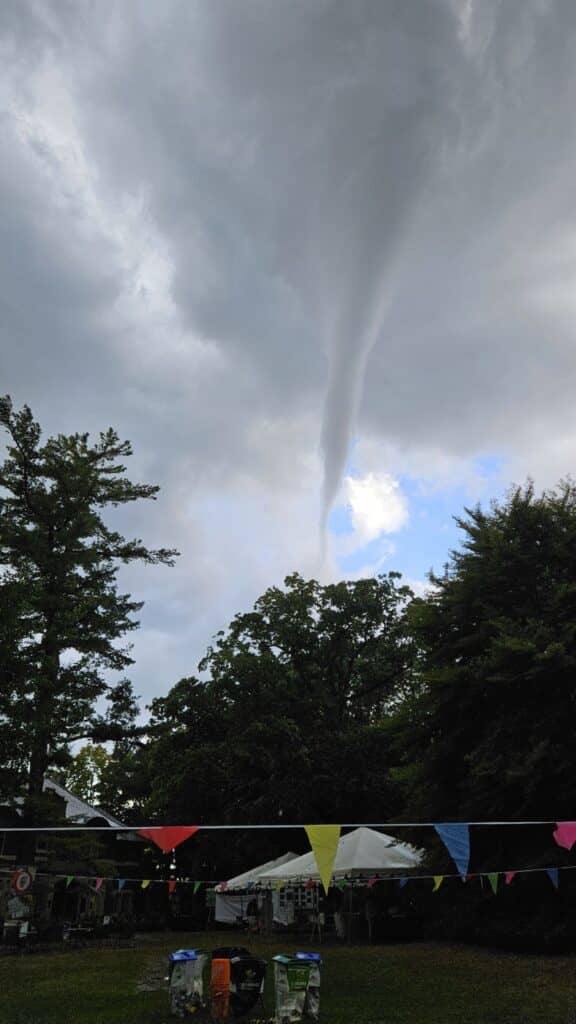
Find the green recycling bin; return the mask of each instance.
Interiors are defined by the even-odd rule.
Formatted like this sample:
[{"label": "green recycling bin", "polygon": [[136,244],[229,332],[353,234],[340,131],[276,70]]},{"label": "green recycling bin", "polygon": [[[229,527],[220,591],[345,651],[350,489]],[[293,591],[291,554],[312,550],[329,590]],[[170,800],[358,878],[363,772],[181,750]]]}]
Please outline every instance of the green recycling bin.
[{"label": "green recycling bin", "polygon": [[298,952],[294,954],[280,954],[274,957],[275,1004],[277,1024],[299,1024],[304,1021],[308,1024],[315,1024],[319,1021],[320,999],[320,976],[321,958],[319,953]]}]

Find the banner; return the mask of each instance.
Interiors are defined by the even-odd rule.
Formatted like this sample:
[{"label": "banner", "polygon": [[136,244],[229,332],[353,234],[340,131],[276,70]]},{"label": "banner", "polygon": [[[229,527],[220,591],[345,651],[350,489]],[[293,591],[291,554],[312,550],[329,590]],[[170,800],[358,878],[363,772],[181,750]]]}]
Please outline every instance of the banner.
[{"label": "banner", "polygon": [[137,830],[137,834],[149,840],[159,847],[165,854],[174,849],[199,830],[199,826],[171,826],[173,827],[151,828],[146,828]]},{"label": "banner", "polygon": [[546,871],[555,888],[557,889],[559,884],[559,873],[557,868],[547,868]]},{"label": "banner", "polygon": [[338,825],[306,825],[305,829],[314,854],[318,870],[326,894],[330,886],[334,862],[336,855],[342,827]]},{"label": "banner", "polygon": [[435,830],[440,837],[453,860],[464,881],[467,877],[470,855],[470,850],[469,827],[467,824],[460,824],[445,823],[434,825]]},{"label": "banner", "polygon": [[558,845],[567,849],[570,850],[576,841],[576,822],[557,822],[557,827],[553,834],[554,839]]}]

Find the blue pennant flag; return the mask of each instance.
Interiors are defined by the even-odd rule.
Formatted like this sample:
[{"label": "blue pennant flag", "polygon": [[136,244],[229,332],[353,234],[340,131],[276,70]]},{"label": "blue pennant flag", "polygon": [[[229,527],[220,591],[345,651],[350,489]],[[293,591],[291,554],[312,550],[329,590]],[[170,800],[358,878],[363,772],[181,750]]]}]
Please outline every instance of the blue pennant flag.
[{"label": "blue pennant flag", "polygon": [[402,888],[407,884],[409,879],[406,877],[402,877],[398,880],[401,888]]},{"label": "blue pennant flag", "polygon": [[444,843],[458,870],[463,879],[466,879],[468,872],[470,853],[469,825],[465,824],[444,823],[434,825],[435,830]]},{"label": "blue pennant flag", "polygon": [[125,879],[118,879],[118,890],[121,891],[124,887],[125,883]]},{"label": "blue pennant flag", "polygon": [[557,868],[547,868],[546,871],[553,884],[555,888],[558,888],[559,882],[559,872]]}]

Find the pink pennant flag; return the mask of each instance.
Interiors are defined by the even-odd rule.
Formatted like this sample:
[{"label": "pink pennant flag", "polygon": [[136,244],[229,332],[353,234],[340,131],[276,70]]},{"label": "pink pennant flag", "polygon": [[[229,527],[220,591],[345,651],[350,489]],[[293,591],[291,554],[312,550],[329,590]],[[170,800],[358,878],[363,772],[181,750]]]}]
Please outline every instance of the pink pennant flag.
[{"label": "pink pennant flag", "polygon": [[516,872],[514,871],[507,871],[509,872],[505,872],[505,884],[509,885],[512,881],[515,876]]},{"label": "pink pennant flag", "polygon": [[223,880],[220,884],[220,891],[223,892],[227,891],[228,887],[228,882]]},{"label": "pink pennant flag", "polygon": [[102,886],[104,879],[101,877],[97,877],[95,883],[95,891],[98,891]]},{"label": "pink pennant flag", "polygon": [[569,822],[557,822],[557,827],[553,834],[554,839],[558,845],[567,849],[570,850],[576,841],[576,822],[573,821]]},{"label": "pink pennant flag", "polygon": [[199,830],[199,826],[174,826],[172,827],[146,828],[137,830],[137,834],[151,841],[161,849],[165,854],[174,849]]},{"label": "pink pennant flag", "polygon": [[176,886],[176,880],[169,880],[168,884],[168,888],[169,894],[173,894],[175,892]]},{"label": "pink pennant flag", "polygon": [[368,888],[372,888],[379,880],[376,876],[374,876],[368,879],[367,886]]}]

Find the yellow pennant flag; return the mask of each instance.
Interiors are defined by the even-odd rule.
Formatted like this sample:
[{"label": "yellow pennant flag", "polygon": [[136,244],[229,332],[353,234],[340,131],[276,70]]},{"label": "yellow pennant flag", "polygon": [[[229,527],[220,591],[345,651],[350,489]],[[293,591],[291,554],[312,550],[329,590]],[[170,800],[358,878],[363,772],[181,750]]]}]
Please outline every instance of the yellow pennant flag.
[{"label": "yellow pennant flag", "polygon": [[438,891],[444,879],[444,876],[440,875],[441,876],[434,876],[434,880],[433,891],[434,892]]},{"label": "yellow pennant flag", "polygon": [[151,880],[147,879],[143,879],[141,883],[141,887],[142,889],[146,889],[150,884]]},{"label": "yellow pennant flag", "polygon": [[306,825],[305,829],[313,851],[319,874],[326,894],[330,886],[334,861],[336,856],[342,826],[336,825]]}]

